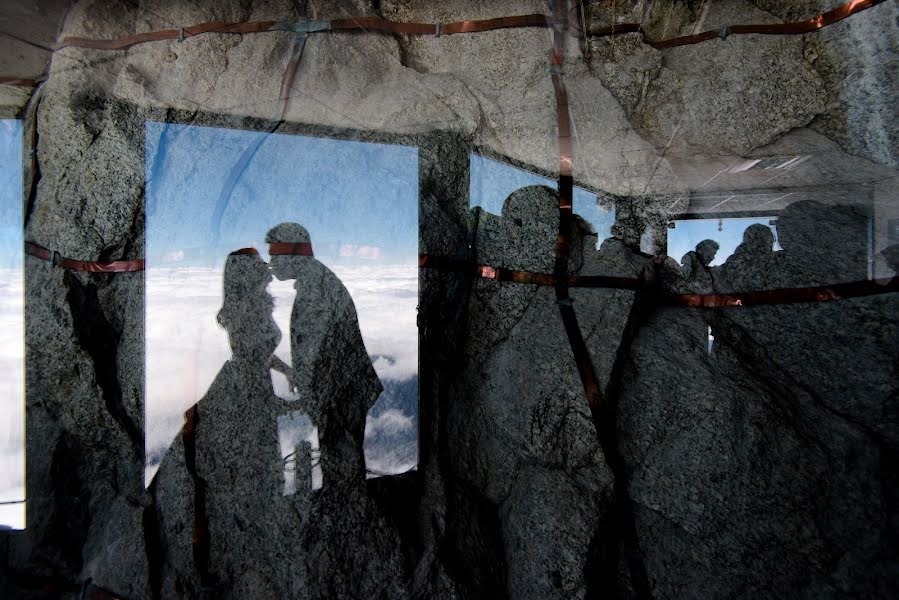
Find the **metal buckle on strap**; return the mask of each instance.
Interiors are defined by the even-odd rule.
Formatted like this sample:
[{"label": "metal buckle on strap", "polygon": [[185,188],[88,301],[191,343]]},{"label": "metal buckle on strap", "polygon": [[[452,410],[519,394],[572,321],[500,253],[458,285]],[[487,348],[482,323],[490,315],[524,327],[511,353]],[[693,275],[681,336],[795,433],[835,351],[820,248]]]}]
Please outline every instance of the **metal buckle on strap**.
[{"label": "metal buckle on strap", "polygon": [[301,34],[305,34],[328,30],[330,27],[330,21],[310,21],[304,20],[300,22],[283,21],[275,24],[268,30],[273,31],[286,31]]}]

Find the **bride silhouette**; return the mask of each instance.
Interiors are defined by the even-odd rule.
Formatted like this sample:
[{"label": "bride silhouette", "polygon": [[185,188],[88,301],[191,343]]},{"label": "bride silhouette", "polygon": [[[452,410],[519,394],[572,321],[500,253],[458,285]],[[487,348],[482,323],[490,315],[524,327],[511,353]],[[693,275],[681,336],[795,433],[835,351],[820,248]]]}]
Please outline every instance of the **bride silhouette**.
[{"label": "bride silhouette", "polygon": [[280,554],[285,543],[283,534],[293,529],[283,496],[283,467],[278,438],[278,418],[289,406],[274,394],[270,368],[281,370],[292,380],[290,369],[272,356],[282,336],[272,316],[274,301],[266,289],[273,276],[255,249],[249,248],[232,252],[226,260],[223,276],[223,303],[216,320],[226,330],[232,355],[223,365],[202,399],[185,413],[185,424],[166,456],[154,481],[157,504],[176,570],[168,584],[196,589],[200,594],[239,597],[244,590],[255,594],[264,589],[274,597],[284,592],[273,578],[272,559]]}]

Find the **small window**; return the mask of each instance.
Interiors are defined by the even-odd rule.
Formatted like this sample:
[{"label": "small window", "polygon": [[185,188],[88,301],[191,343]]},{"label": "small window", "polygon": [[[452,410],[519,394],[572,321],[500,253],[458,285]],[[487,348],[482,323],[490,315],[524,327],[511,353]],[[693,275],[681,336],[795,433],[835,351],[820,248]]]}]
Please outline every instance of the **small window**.
[{"label": "small window", "polygon": [[674,221],[669,227],[667,255],[679,262],[687,254],[695,249],[696,245],[705,240],[714,240],[719,245],[715,256],[708,266],[717,266],[723,264],[743,241],[743,235],[747,228],[756,224],[761,224],[769,227],[774,235],[774,244],[772,249],[776,251],[782,250],[777,239],[776,217],[753,217],[749,218],[723,218],[683,220]]},{"label": "small window", "polygon": [[[543,185],[556,189],[559,182],[512,165],[475,154],[470,154],[470,207],[479,206],[485,211],[500,217],[505,199],[515,191],[526,186]],[[606,239],[611,238],[611,229],[615,219],[615,211],[613,207],[606,208],[600,204],[597,195],[582,188],[575,186],[573,197],[573,212],[583,218],[591,224],[597,233],[597,247]]]},{"label": "small window", "polygon": [[0,389],[0,472],[0,528],[25,529],[24,365],[23,268],[23,240],[22,133],[21,120],[1,119],[0,124],[0,369],[3,379]]}]

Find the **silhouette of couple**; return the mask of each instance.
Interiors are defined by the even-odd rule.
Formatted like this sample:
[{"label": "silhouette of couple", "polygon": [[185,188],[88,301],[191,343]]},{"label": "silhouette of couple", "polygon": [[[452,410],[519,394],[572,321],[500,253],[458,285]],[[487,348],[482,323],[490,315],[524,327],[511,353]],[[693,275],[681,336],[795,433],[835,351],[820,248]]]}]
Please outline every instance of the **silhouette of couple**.
[{"label": "silhouette of couple", "polygon": [[[345,579],[348,572],[359,569],[358,545],[342,543],[347,530],[382,542],[377,553],[390,558],[392,539],[366,496],[363,445],[366,414],[383,390],[364,347],[353,301],[338,277],[314,257],[308,232],[297,223],[281,223],[267,233],[271,265],[252,247],[230,253],[223,272],[223,303],[216,320],[227,331],[232,357],[225,362],[202,399],[186,413],[184,426],[163,461],[152,487],[170,567],[161,574],[162,597],[179,596],[186,588],[199,597],[323,597]],[[314,494],[304,491],[284,497],[284,464],[279,443],[278,418],[288,413],[306,413],[319,432],[323,489]],[[296,295],[290,319],[290,366],[273,355],[282,335],[273,318],[274,301],[267,288],[273,277],[295,281]],[[284,372],[299,399],[289,402],[275,395],[270,370]],[[291,578],[278,577],[275,566],[287,562],[296,566]],[[368,576],[375,582],[379,575],[373,570]]]},{"label": "silhouette of couple", "polygon": [[[223,304],[216,320],[227,331],[232,354],[200,404],[229,403],[231,412],[243,402],[255,403],[243,407],[236,419],[229,419],[226,436],[234,458],[242,456],[244,464],[258,470],[244,474],[256,485],[279,485],[283,462],[278,451],[277,415],[302,409],[318,428],[323,478],[328,485],[363,484],[365,479],[363,440],[366,415],[383,389],[364,347],[352,298],[337,276],[314,257],[308,231],[297,223],[281,223],[267,233],[271,265],[266,264],[254,248],[242,249],[230,254],[223,270]],[[280,280],[295,280],[296,296],[290,318],[291,365],[286,364],[273,354],[282,336],[272,316],[274,300],[266,289],[273,275]],[[284,373],[300,400],[288,403],[274,396],[269,369]],[[220,385],[226,385],[238,398],[229,393],[219,394]],[[211,448],[221,450],[219,440],[211,440]],[[262,472],[270,482],[260,482]],[[255,427],[250,424],[258,420],[263,421]]]}]

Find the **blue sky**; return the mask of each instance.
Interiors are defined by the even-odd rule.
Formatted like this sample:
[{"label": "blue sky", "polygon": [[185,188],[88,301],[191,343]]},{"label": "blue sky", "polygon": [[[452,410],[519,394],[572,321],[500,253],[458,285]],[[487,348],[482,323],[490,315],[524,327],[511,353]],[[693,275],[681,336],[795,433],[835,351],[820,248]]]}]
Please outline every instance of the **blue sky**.
[{"label": "blue sky", "polygon": [[[483,210],[500,216],[504,201],[513,192],[523,187],[534,185],[545,185],[557,190],[557,182],[550,179],[511,165],[475,154],[470,155],[470,207],[480,206]],[[614,210],[607,210],[597,205],[597,196],[581,188],[575,187],[573,201],[573,211],[591,223],[598,233],[598,244],[611,235],[610,231],[615,219]]]},{"label": "blue sky", "polygon": [[[557,190],[557,182],[542,176],[508,164],[478,155],[472,154],[470,158],[470,207],[479,206],[493,214],[500,215],[504,200],[515,190],[532,185],[546,185]],[[722,264],[742,241],[743,231],[752,224],[760,223],[770,227],[777,238],[776,227],[769,224],[775,217],[724,219],[720,221],[721,231],[719,231],[719,219],[675,221],[675,228],[668,231],[668,254],[679,262],[682,256],[695,247],[701,240],[714,239],[719,243],[720,247],[713,265]],[[611,235],[611,229],[615,219],[614,209],[607,210],[597,204],[597,196],[581,188],[574,189],[573,210],[592,224],[598,233],[598,244]],[[775,240],[774,249],[781,250],[779,244]]]},{"label": "blue sky", "polygon": [[0,268],[21,268],[23,243],[22,220],[23,193],[22,182],[22,130],[21,121],[10,119],[0,119]]},{"label": "blue sky", "polygon": [[719,243],[719,249],[714,260],[711,265],[720,265],[730,256],[742,241],[744,231],[751,225],[758,223],[768,226],[775,235],[774,250],[781,250],[778,242],[776,226],[770,224],[774,217],[756,218],[704,219],[675,221],[675,227],[668,230],[668,249],[667,254],[679,262],[686,253],[694,249],[697,244],[706,239],[712,239]]},{"label": "blue sky", "polygon": [[[284,221],[298,221],[310,231],[316,256],[329,265],[416,263],[418,248],[418,148],[231,129],[151,122],[146,123],[147,219],[147,260],[150,267],[179,258],[178,266],[220,266],[229,251],[254,244],[265,257],[264,233],[273,226]],[[259,147],[244,169],[226,203],[220,201],[230,171],[248,148]]]}]

